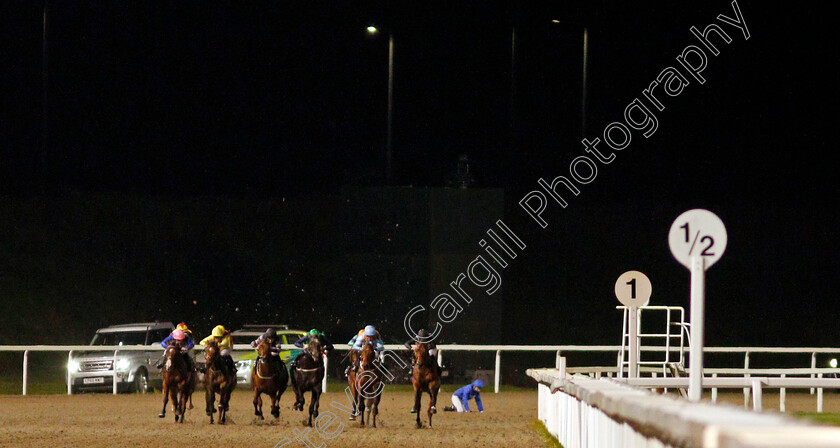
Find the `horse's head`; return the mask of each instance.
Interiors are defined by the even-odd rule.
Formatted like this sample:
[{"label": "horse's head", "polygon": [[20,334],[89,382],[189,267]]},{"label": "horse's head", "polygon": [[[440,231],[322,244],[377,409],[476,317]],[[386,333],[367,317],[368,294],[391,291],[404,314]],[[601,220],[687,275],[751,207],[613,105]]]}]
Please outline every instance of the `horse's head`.
[{"label": "horse's head", "polygon": [[376,353],[373,346],[373,343],[369,342],[363,343],[363,346],[360,355],[360,364],[363,369],[369,370],[376,359]]},{"label": "horse's head", "polygon": [[170,342],[167,347],[164,355],[165,359],[164,363],[164,367],[166,371],[171,371],[175,363],[181,361],[181,350],[180,346],[176,343]]},{"label": "horse's head", "polygon": [[423,343],[415,343],[413,347],[414,356],[418,364],[424,364],[427,359],[429,355],[428,348],[427,344]]},{"label": "horse's head", "polygon": [[271,356],[271,349],[268,343],[264,341],[262,341],[259,345],[257,349],[257,350],[259,357],[265,360],[269,359]]},{"label": "horse's head", "polygon": [[308,350],[311,356],[317,360],[320,360],[322,353],[323,349],[322,342],[319,335],[313,335],[309,337]]},{"label": "horse's head", "polygon": [[205,350],[205,358],[207,365],[212,364],[216,362],[219,358],[220,354],[218,344],[216,341],[212,340],[207,343]]}]

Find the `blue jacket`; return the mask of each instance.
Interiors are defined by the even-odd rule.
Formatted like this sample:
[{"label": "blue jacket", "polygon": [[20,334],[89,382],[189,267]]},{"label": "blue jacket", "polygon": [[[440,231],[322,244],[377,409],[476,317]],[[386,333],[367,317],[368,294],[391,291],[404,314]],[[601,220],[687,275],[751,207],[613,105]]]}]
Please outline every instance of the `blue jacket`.
[{"label": "blue jacket", "polygon": [[473,384],[470,384],[455,391],[453,395],[457,396],[463,405],[466,412],[470,410],[468,403],[470,399],[474,397],[476,402],[477,407],[479,411],[483,411],[483,406],[480,395],[480,392],[476,392],[473,388]]},{"label": "blue jacket", "polygon": [[[164,339],[161,343],[162,347],[164,348],[168,348],[168,343],[171,341],[175,341],[172,335],[170,334],[169,336]],[[183,340],[187,343],[186,347],[188,350],[193,348],[195,344],[194,343],[191,337],[188,336]]]}]

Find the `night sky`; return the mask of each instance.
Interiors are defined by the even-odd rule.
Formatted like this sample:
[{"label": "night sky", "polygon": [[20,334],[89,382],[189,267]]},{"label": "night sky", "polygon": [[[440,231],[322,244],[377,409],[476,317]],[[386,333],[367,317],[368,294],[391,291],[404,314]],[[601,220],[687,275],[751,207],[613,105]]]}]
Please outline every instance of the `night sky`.
[{"label": "night sky", "polygon": [[[188,2],[48,1],[47,43],[44,47],[42,2],[3,2],[0,6],[0,74],[4,84],[0,122],[0,203],[3,217],[0,304],[21,306],[21,316],[4,316],[6,328],[29,328],[27,317],[59,296],[64,308],[49,321],[83,334],[114,319],[148,319],[163,314],[201,318],[204,326],[235,308],[287,307],[279,318],[301,325],[353,330],[367,320],[387,321],[393,332],[409,307],[430,302],[426,261],[394,255],[388,282],[406,285],[398,302],[362,289],[346,296],[302,297],[300,290],[344,291],[338,272],[348,278],[363,276],[365,257],[356,267],[330,268],[346,248],[405,219],[396,203],[376,222],[348,230],[329,217],[361,213],[343,200],[356,188],[385,188],[389,35],[394,37],[392,188],[447,188],[461,153],[470,157],[476,188],[499,189],[504,195],[503,218],[529,246],[502,274],[506,290],[500,338],[507,343],[618,344],[620,319],[612,291],[617,275],[632,268],[647,273],[653,284],[652,305],[688,305],[688,271],[674,260],[667,247],[668,229],[678,214],[695,207],[713,210],[727,225],[730,246],[707,278],[707,344],[715,345],[835,346],[840,332],[836,281],[837,165],[831,140],[838,89],[838,39],[822,2],[790,6],[744,0],[737,2],[750,35],[715,18],[736,16],[729,1],[685,2],[254,2],[233,6]],[[552,201],[543,215],[549,226],[542,230],[517,203],[543,179],[569,175],[569,163],[585,153],[580,139],[600,137],[610,122],[624,122],[624,110],[635,98],[645,102],[659,125],[649,138],[633,129],[631,142],[615,154],[563,209]],[[720,55],[708,57],[701,85],[675,59],[688,45],[701,45],[689,30],[717,23],[731,38],[730,44],[712,36]],[[681,70],[689,82],[677,97],[659,93],[664,110],[656,110],[642,94],[667,66]],[[272,270],[295,273],[315,264],[302,285],[270,280]],[[263,229],[260,237],[224,240],[229,252],[214,251],[232,228]],[[583,116],[583,29],[588,37],[585,120]],[[124,300],[145,293],[149,301],[123,310],[108,300]],[[256,290],[285,298],[256,306]],[[378,306],[350,311],[365,295]],[[247,262],[231,268],[223,261],[232,254]],[[426,282],[418,294],[405,274]],[[377,245],[370,254],[403,254]],[[216,310],[188,305],[196,296]],[[259,251],[274,244],[279,261]],[[239,323],[256,317],[228,318]]]}]

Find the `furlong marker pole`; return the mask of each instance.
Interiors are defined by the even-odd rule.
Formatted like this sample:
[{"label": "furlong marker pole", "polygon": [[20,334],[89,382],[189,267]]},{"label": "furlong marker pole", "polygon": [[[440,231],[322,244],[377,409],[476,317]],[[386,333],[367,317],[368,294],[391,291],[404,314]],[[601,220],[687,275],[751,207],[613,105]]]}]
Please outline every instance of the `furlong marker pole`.
[{"label": "furlong marker pole", "polygon": [[693,401],[699,401],[702,394],[704,327],[704,304],[705,296],[704,292],[705,280],[705,259],[701,256],[692,256],[691,261],[691,283],[690,290],[691,334],[689,399]]}]

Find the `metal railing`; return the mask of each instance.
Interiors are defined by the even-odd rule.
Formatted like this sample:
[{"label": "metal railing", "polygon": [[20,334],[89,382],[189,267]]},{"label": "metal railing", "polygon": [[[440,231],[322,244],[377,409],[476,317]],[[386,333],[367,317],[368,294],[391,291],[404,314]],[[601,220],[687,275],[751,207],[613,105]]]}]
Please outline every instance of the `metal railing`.
[{"label": "metal railing", "polygon": [[[527,374],[538,382],[538,419],[544,423],[548,431],[566,448],[684,447],[713,448],[756,448],[770,446],[794,446],[801,448],[840,446],[840,428],[809,424],[778,414],[751,412],[729,406],[723,406],[680,400],[630,387],[626,383],[646,381],[651,378],[615,379],[596,379],[585,377],[571,377],[562,369],[528,369]],[[773,379],[727,378],[719,382],[741,387],[744,380],[752,384],[772,386]],[[686,378],[661,378],[656,382],[673,387],[680,386]],[[808,378],[799,378],[803,384],[775,379],[780,384],[808,387],[817,381]],[[822,380],[818,384],[836,386],[840,383],[839,379]]]},{"label": "metal railing", "polygon": [[[569,352],[582,353],[588,352],[601,353],[613,353],[617,356],[622,347],[613,345],[490,345],[445,344],[437,346],[438,363],[442,364],[444,352],[495,352],[494,392],[499,393],[501,382],[501,352],[555,352],[555,366],[559,367],[561,355]],[[98,351],[113,352],[114,363],[120,351],[163,351],[159,345],[143,346],[100,346],[78,345],[0,345],[0,352],[23,352],[23,377],[22,394],[26,395],[28,383],[28,356],[30,352],[68,352],[68,362],[76,351]],[[749,370],[750,354],[764,353],[787,354],[801,354],[810,355],[812,369],[816,368],[816,357],[820,354],[840,354],[840,348],[810,347],[706,347],[703,353],[725,353],[744,354],[744,369]],[[665,352],[665,347],[640,346],[642,352]],[[394,351],[402,351],[407,350],[403,345],[387,344],[384,349]],[[235,344],[232,351],[252,351],[251,347],[246,344]],[[672,346],[667,351],[688,351],[685,347],[681,348]],[[70,385],[70,371],[67,372],[68,394],[72,393]],[[285,350],[299,348],[290,344],[285,344],[281,347]],[[348,346],[335,346],[337,351],[349,350]],[[323,385],[324,392],[327,386],[325,374]],[[810,373],[811,378],[816,378],[818,372]],[[326,371],[328,366],[328,358],[324,357]],[[196,346],[196,350],[203,350],[202,346]],[[712,373],[714,369],[706,369],[706,372]],[[745,375],[752,374],[745,371]],[[116,370],[112,373],[116,376]]]}]

